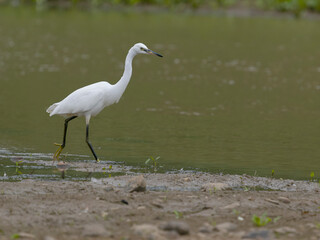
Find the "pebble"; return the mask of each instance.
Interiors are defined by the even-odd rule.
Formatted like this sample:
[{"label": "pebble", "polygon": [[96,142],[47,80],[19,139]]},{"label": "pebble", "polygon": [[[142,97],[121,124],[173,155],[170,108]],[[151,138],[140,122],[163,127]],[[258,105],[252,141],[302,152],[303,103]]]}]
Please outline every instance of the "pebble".
[{"label": "pebble", "polygon": [[212,232],[213,230],[213,226],[210,224],[206,222],[207,223],[205,223],[199,228],[199,232],[207,234]]},{"label": "pebble", "polygon": [[214,230],[216,230],[220,232],[227,233],[225,232],[230,232],[236,230],[237,226],[236,224],[228,222],[224,222],[226,223],[217,224],[214,228]]},{"label": "pebble", "polygon": [[297,232],[297,230],[291,227],[283,226],[285,227],[280,227],[274,230],[275,233],[282,234],[287,234],[291,233],[296,234]]},{"label": "pebble", "polygon": [[145,210],[147,208],[144,206],[139,206],[138,205],[137,210]]},{"label": "pebble", "polygon": [[108,212],[102,211],[101,212],[101,217],[106,220],[108,218],[109,214]]},{"label": "pebble", "polygon": [[233,237],[232,240],[233,238],[238,239],[242,239],[245,234],[246,234],[245,231],[241,231],[237,232],[229,233],[229,235]]},{"label": "pebble", "polygon": [[190,182],[192,180],[188,177],[182,179],[184,180],[182,181],[186,182]]},{"label": "pebble", "polygon": [[110,191],[114,191],[114,188],[111,186],[107,186],[105,189],[105,191],[110,192]]},{"label": "pebble", "polygon": [[240,203],[239,202],[235,202],[233,203],[228,205],[221,208],[222,209],[234,209],[240,207]]},{"label": "pebble", "polygon": [[156,207],[159,208],[161,208],[162,210],[163,206],[162,203],[164,203],[160,200],[154,200],[151,204]]},{"label": "pebble", "polygon": [[274,204],[279,205],[279,202],[275,200],[270,199],[266,199],[264,200]]},{"label": "pebble", "polygon": [[83,236],[92,237],[106,236],[110,236],[110,235],[106,230],[103,225],[99,224],[87,224],[89,225],[85,225],[82,234]]},{"label": "pebble", "polygon": [[56,166],[59,171],[64,171],[68,169],[69,167],[70,166],[66,163],[62,161],[61,161],[57,163],[57,166]]},{"label": "pebble", "polygon": [[42,239],[45,240],[56,240],[54,237],[50,236],[46,236]]},{"label": "pebble", "polygon": [[289,199],[286,197],[280,197],[282,196],[278,197],[278,199],[280,202],[287,203],[287,204],[290,203],[290,199]]},{"label": "pebble", "polygon": [[315,224],[311,223],[307,223],[306,226],[307,227],[311,228],[315,228]]},{"label": "pebble", "polygon": [[160,227],[162,230],[169,231],[174,231],[178,233],[180,235],[185,235],[189,234],[189,225],[187,223],[180,221],[170,221],[165,223]]},{"label": "pebble", "polygon": [[255,230],[250,232],[246,234],[241,238],[246,239],[257,239],[261,240],[261,239],[265,240],[269,240],[274,239],[274,234],[269,230],[263,229],[265,230]]},{"label": "pebble", "polygon": [[223,190],[230,189],[229,185],[224,183],[205,183],[207,184],[203,184],[201,188],[204,191],[209,192],[213,192]]},{"label": "pebble", "polygon": [[128,181],[127,188],[129,192],[145,192],[146,190],[146,183],[145,179],[141,174],[140,176],[136,176],[132,178]]},{"label": "pebble", "polygon": [[135,234],[139,235],[140,236],[144,239],[160,240],[164,240],[167,239],[163,236],[162,235],[160,231],[156,226],[149,224],[142,224],[140,225],[134,225],[132,228]]},{"label": "pebble", "polygon": [[18,234],[19,238],[20,240],[20,238],[23,239],[35,239],[35,235],[28,233],[22,232]]}]

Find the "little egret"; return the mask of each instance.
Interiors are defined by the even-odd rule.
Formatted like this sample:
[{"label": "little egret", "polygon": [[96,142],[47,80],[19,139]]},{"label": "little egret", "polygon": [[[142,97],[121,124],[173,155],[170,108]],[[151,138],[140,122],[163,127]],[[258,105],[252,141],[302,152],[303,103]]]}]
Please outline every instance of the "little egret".
[{"label": "little egret", "polygon": [[53,157],[54,160],[58,160],[61,153],[66,144],[66,135],[69,121],[70,121],[80,116],[84,116],[86,121],[86,142],[97,162],[100,162],[89,140],[89,124],[91,116],[95,116],[106,107],[118,102],[123,94],[130,80],[132,73],[132,62],[134,57],[138,54],[152,54],[161,57],[163,56],[149,49],[143,43],[137,43],[129,50],[125,60],[124,72],[123,75],[117,83],[113,85],[105,81],[99,82],[86,86],[74,91],[61,101],[53,104],[46,110],[51,116],[58,115],[65,117],[63,141],[62,144],[54,144],[59,146]]}]

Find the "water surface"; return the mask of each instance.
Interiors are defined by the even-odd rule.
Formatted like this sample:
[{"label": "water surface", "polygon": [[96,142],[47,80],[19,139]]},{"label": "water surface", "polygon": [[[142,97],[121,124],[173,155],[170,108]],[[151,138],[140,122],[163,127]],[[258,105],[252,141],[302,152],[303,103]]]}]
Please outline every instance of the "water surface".
[{"label": "water surface", "polygon": [[[319,143],[320,71],[319,22],[307,20],[220,17],[164,14],[120,13],[95,13],[75,11],[50,11],[40,13],[30,9],[1,8],[0,13],[0,106],[2,113],[0,120],[1,176],[7,173],[6,166],[16,164],[11,159],[21,155],[49,161],[56,148],[53,143],[62,141],[63,118],[56,116],[50,118],[45,111],[48,106],[62,99],[75,89],[97,81],[105,80],[114,83],[122,76],[124,58],[129,48],[136,42],[142,42],[166,57],[138,56],[134,59],[133,74],[130,84],[119,103],[110,107],[91,120],[91,141],[101,160],[120,162],[130,166],[142,166],[150,156],[160,156],[159,162],[163,170],[191,170],[240,174],[244,173],[270,177],[273,168],[277,177],[307,179],[311,171],[318,172],[320,154]],[[85,143],[85,120],[80,118],[70,122],[66,148],[63,153],[68,154],[64,159],[71,162],[95,161]],[[9,174],[16,175],[14,168]]]}]

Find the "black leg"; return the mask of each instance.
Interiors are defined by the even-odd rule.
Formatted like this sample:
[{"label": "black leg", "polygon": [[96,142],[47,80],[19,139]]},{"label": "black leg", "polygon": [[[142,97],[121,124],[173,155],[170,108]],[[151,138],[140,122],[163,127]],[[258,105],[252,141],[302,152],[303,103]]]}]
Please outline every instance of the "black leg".
[{"label": "black leg", "polygon": [[71,117],[66,119],[65,122],[64,127],[64,131],[63,142],[61,146],[62,146],[63,149],[65,147],[66,139],[67,130],[68,126],[68,122],[76,118],[78,116],[73,116]]},{"label": "black leg", "polygon": [[90,124],[86,125],[86,143],[87,143],[89,147],[97,162],[99,162],[99,160],[90,142],[89,141],[89,125]]},{"label": "black leg", "polygon": [[55,154],[54,155],[53,159],[56,160],[54,159],[58,160],[60,155],[60,154],[65,146],[66,142],[66,137],[68,125],[68,122],[72,120],[78,116],[73,116],[71,117],[70,117],[65,120],[64,129],[63,143],[61,144],[54,144],[58,146],[59,146],[59,147]]}]

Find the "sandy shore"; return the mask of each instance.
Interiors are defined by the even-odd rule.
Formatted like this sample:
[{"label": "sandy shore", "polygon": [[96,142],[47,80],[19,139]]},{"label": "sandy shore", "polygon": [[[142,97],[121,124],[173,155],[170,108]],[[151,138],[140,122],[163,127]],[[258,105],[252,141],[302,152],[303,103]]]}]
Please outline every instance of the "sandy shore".
[{"label": "sandy shore", "polygon": [[[320,184],[304,181],[282,180],[245,176],[204,174],[200,173],[190,174],[183,174],[145,174],[139,177],[135,176],[123,176],[79,182],[61,181],[24,180],[20,182],[1,182],[0,187],[0,239],[86,239],[320,239]],[[253,215],[257,216],[256,221],[252,220]]]}]

